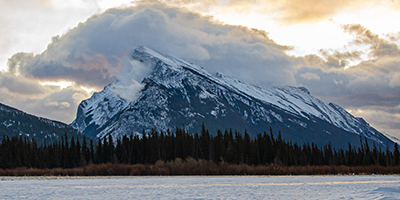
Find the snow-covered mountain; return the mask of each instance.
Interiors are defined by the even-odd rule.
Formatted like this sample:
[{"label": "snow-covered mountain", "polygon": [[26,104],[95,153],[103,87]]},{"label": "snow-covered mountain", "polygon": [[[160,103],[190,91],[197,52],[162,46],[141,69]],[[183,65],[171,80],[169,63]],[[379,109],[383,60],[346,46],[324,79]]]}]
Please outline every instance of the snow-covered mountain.
[{"label": "snow-covered mountain", "polygon": [[34,138],[38,143],[38,144],[42,144],[45,138],[47,143],[52,143],[60,140],[62,136],[66,133],[69,138],[73,136],[80,139],[82,142],[83,135],[68,125],[60,122],[47,119],[31,115],[11,107],[7,106],[3,104],[0,104],[0,137],[3,137],[3,135],[11,137],[15,136],[19,136],[26,137],[30,139]]},{"label": "snow-covered mountain", "polygon": [[268,132],[271,126],[276,135],[280,130],[284,139],[299,143],[312,142],[320,145],[331,142],[333,146],[342,147],[347,147],[349,142],[355,145],[360,145],[360,135],[379,146],[388,145],[392,147],[393,142],[372,127],[361,118],[356,118],[339,106],[332,103],[327,104],[312,96],[306,88],[289,86],[281,87],[260,87],[245,83],[237,79],[220,74],[212,75],[200,67],[177,58],[159,53],[144,47],[138,47],[133,53],[132,58],[153,68],[151,74],[145,77],[142,82],[144,86],[137,98],[133,102],[122,98],[114,91],[120,80],[117,80],[105,87],[103,91],[96,93],[89,99],[82,102],[78,108],[77,119],[70,125],[88,136],[102,138],[111,134],[115,138],[127,134],[141,134],[144,129],[146,133],[153,128],[165,131],[168,129],[173,130],[177,127],[184,127],[191,132],[199,132],[203,121],[212,134],[215,134],[217,129],[225,130],[231,128],[240,132],[245,130],[254,136],[258,133]]}]

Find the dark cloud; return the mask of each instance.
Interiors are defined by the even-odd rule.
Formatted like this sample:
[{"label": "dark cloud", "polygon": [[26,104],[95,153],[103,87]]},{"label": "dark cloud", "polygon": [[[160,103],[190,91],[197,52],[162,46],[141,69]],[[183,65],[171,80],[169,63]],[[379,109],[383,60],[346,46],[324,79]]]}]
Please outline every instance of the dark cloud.
[{"label": "dark cloud", "polygon": [[363,44],[365,43],[375,45],[380,41],[379,36],[366,28],[359,24],[345,24],[347,25],[342,25],[342,27],[344,31],[354,35],[355,36],[355,40],[354,43],[359,44]]},{"label": "dark cloud", "polygon": [[[71,123],[76,116],[77,107],[81,100],[77,101],[73,97],[87,98],[88,94],[84,91],[81,88],[70,87],[56,92],[54,92],[42,99],[31,100],[29,106],[27,106],[27,111],[31,110],[41,116],[47,117],[51,119],[55,119],[69,123]],[[52,117],[57,115],[57,118]]]},{"label": "dark cloud", "polygon": [[400,118],[399,114],[400,112],[399,107],[376,106],[369,106],[367,107],[348,108],[353,115],[359,116],[363,116],[363,118],[369,122],[373,122],[373,126],[380,131],[387,134],[387,136],[395,141],[400,142],[400,136],[397,131],[400,130]]},{"label": "dark cloud", "polygon": [[390,35],[387,39],[385,39],[374,33],[368,29],[359,24],[351,24],[349,25],[344,25],[341,27],[345,30],[344,31],[349,33],[355,36],[355,40],[353,42],[354,44],[359,45],[369,45],[371,50],[370,54],[372,57],[376,57],[391,56],[391,57],[400,55],[400,50],[397,44],[393,43],[393,40],[395,40],[395,38],[394,34]]},{"label": "dark cloud", "polygon": [[0,87],[4,88],[8,90],[8,92],[23,95],[42,95],[49,91],[47,90],[40,85],[37,81],[31,80],[25,78],[13,76],[14,75],[9,75],[6,73],[0,73]]},{"label": "dark cloud", "polygon": [[20,72],[20,68],[26,68],[24,67],[30,63],[28,62],[31,62],[33,58],[33,53],[27,53],[22,52],[15,54],[10,58],[8,60],[8,64],[7,62],[8,68],[8,72],[12,74],[19,74]]},{"label": "dark cloud", "polygon": [[[60,89],[49,92],[43,96],[36,97],[36,99],[34,95],[24,95],[16,94],[7,90],[0,86],[0,102],[17,108],[25,112],[39,116],[68,123],[71,123],[75,117],[76,113],[77,107],[81,100],[90,97],[87,93],[78,87],[69,87],[65,89],[61,90]],[[46,89],[46,86],[42,87]]]},{"label": "dark cloud", "polygon": [[349,62],[361,60],[364,53],[361,51],[355,50],[357,51],[348,51],[342,52],[335,50],[328,50],[322,49],[318,52],[322,54],[322,58],[323,56],[327,61],[328,62],[330,67],[334,67],[337,68],[342,69],[345,67],[350,65]]}]

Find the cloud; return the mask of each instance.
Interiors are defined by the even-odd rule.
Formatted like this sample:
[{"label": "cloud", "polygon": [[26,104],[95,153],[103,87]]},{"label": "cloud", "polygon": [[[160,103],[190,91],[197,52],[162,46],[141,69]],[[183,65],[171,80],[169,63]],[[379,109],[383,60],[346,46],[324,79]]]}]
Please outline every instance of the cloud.
[{"label": "cloud", "polygon": [[[58,90],[55,89],[39,97],[32,95],[22,95],[13,93],[1,87],[0,88],[0,102],[17,108],[25,112],[39,116],[68,123],[71,123],[76,116],[76,110],[79,103],[84,99],[89,98],[91,94],[89,94],[77,87],[72,87],[72,86],[62,90],[58,89]],[[79,101],[76,101],[75,97],[78,97]],[[47,85],[42,87],[48,87]]]},{"label": "cloud", "polygon": [[49,107],[55,107],[60,110],[65,110],[65,109],[70,107],[70,104],[67,102],[60,102],[48,100],[44,103],[44,106]]},{"label": "cloud", "polygon": [[114,76],[123,68],[121,61],[132,53],[136,46],[144,45],[156,50],[192,61],[201,65],[213,72],[217,71],[238,77],[244,80],[251,82],[255,79],[271,84],[280,84],[294,82],[291,72],[291,66],[295,60],[288,57],[285,53],[288,47],[278,45],[268,38],[265,32],[244,27],[224,25],[208,17],[174,8],[157,3],[148,3],[123,9],[111,9],[102,14],[93,16],[83,23],[60,37],[55,37],[44,53],[34,56],[28,55],[23,53],[14,55],[9,62],[9,71],[18,72],[27,77],[46,80],[57,80],[61,79],[71,81],[81,85],[100,88],[112,81]]},{"label": "cloud", "polygon": [[50,40],[52,36],[65,32],[68,28],[76,26],[81,21],[85,20],[94,13],[98,12],[99,8],[95,0],[76,0],[72,1],[52,0],[0,0],[0,46],[2,47],[0,50],[0,70],[5,70],[7,59],[17,52],[24,51],[38,53],[43,51]]},{"label": "cloud", "polygon": [[395,38],[399,38],[400,34],[391,34],[386,37],[381,37],[377,34],[374,33],[368,29],[359,24],[351,24],[347,25],[341,25],[344,31],[351,34],[355,36],[355,38],[351,44],[358,45],[370,45],[370,57],[377,57],[381,58],[385,56],[395,57],[400,55],[400,50],[397,44],[392,41],[397,39]]},{"label": "cloud", "polygon": [[374,127],[378,130],[387,134],[389,138],[391,138],[400,143],[400,135],[397,133],[400,128],[400,111],[399,107],[374,106],[370,106],[366,107],[350,108],[348,109],[350,113],[356,116],[362,115],[364,119],[370,122],[374,122]]},{"label": "cloud", "polygon": [[387,9],[395,10],[400,8],[399,2],[392,1],[364,0],[339,0],[335,1],[325,0],[282,0],[278,1],[270,0],[210,0],[204,1],[182,0],[159,0],[162,2],[171,5],[185,8],[192,11],[208,14],[253,14],[255,13],[263,15],[267,17],[272,17],[277,21],[283,24],[287,25],[303,23],[312,23],[327,20],[340,14],[345,13],[354,13],[366,9],[375,8],[379,6],[383,6]]},{"label": "cloud", "polygon": [[27,6],[25,7],[34,6],[46,6],[50,5],[53,1],[54,0],[16,0],[10,1],[4,0],[0,0],[0,4],[4,6],[22,7]]},{"label": "cloud", "polygon": [[[395,33],[387,35],[379,35],[358,24],[342,25],[345,32],[350,34],[355,38],[345,47],[351,49],[366,49],[366,51],[357,50],[349,51],[321,50],[321,57],[314,55],[308,55],[303,58],[303,63],[298,66],[295,76],[298,84],[306,87],[315,95],[326,102],[333,102],[338,104],[350,111],[353,114],[364,118],[379,130],[396,136],[400,138],[398,133],[400,117],[400,72],[399,68],[400,64],[399,48],[398,43],[399,34]],[[347,64],[357,60],[362,61],[352,66]],[[319,77],[318,84],[314,83],[318,81],[310,77]],[[346,63],[346,67],[343,66],[342,63]]]},{"label": "cloud", "polygon": [[42,95],[46,93],[46,92],[50,90],[43,87],[36,81],[21,77],[13,76],[6,73],[0,73],[0,87],[7,89],[8,92],[20,95]]},{"label": "cloud", "polygon": [[[282,1],[276,1],[276,5],[274,5],[272,9],[277,9],[276,11],[278,14],[278,19],[284,23],[288,23],[289,24],[294,23],[313,22],[318,21],[325,20],[361,1],[354,1],[340,0],[336,1],[324,0],[284,0]],[[265,8],[269,10],[271,8]]]},{"label": "cloud", "polygon": [[[343,26],[344,30],[354,35],[355,38],[352,44],[357,45],[364,45],[369,46],[369,51],[368,55],[370,59],[362,62],[355,66],[351,67],[350,71],[355,74],[363,74],[363,79],[374,80],[373,82],[376,83],[379,81],[383,82],[377,84],[383,84],[390,87],[395,89],[400,86],[400,72],[399,68],[400,64],[400,49],[396,41],[392,41],[396,38],[394,33],[390,37],[380,36],[371,32],[371,31],[364,27],[358,24],[352,24]],[[398,37],[400,34],[397,34],[397,39]]]},{"label": "cloud", "polygon": [[320,80],[320,76],[319,78],[318,74],[307,72],[308,73],[300,74],[301,77],[307,80]]},{"label": "cloud", "polygon": [[124,67],[122,71],[117,76],[112,89],[119,97],[132,102],[136,100],[139,96],[141,91],[145,85],[137,81],[141,80],[151,72],[153,66],[148,66],[139,62],[140,61],[125,59],[123,61]]},{"label": "cloud", "polygon": [[339,0],[335,1],[325,0],[282,0],[278,1],[272,0],[210,0],[204,1],[182,0],[159,0],[167,4],[185,8],[192,11],[210,14],[214,13],[233,14],[243,14],[256,13],[268,16],[274,16],[275,20],[283,24],[311,23],[320,21],[327,20],[338,14],[345,12],[350,12],[354,13],[355,9],[360,10],[361,7],[372,7],[375,5],[384,5],[393,9],[394,9],[394,6],[399,6],[398,2],[390,2],[392,1],[385,2],[374,0],[354,0],[350,1],[346,0]]},{"label": "cloud", "polygon": [[159,2],[169,5],[170,5],[178,7],[185,8],[189,10],[194,11],[201,13],[210,13],[211,9],[214,8],[218,7],[221,1],[219,0],[204,0],[200,1],[188,0],[159,0]]}]

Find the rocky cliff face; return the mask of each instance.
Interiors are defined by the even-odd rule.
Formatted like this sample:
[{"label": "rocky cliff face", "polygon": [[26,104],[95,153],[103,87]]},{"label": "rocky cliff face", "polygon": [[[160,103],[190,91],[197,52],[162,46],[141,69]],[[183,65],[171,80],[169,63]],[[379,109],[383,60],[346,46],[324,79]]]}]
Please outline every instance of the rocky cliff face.
[{"label": "rocky cliff face", "polygon": [[141,134],[143,130],[147,132],[153,128],[164,131],[168,129],[173,130],[177,127],[184,127],[191,132],[199,132],[203,121],[211,134],[215,134],[217,129],[223,130],[229,128],[242,132],[246,129],[252,136],[268,131],[271,126],[276,133],[280,130],[284,139],[299,143],[312,142],[320,145],[331,142],[334,147],[347,147],[349,142],[355,145],[360,145],[360,135],[379,146],[392,145],[394,143],[372,127],[362,119],[353,116],[339,106],[331,103],[327,104],[312,96],[307,89],[288,86],[282,87],[260,87],[245,83],[232,77],[225,76],[221,74],[211,75],[202,68],[174,57],[160,54],[145,47],[138,47],[131,58],[153,67],[151,74],[145,77],[142,82],[144,86],[136,100],[130,101],[122,98],[114,92],[114,88],[118,83],[119,79],[105,87],[103,91],[96,93],[89,99],[82,102],[78,108],[77,119],[70,125],[88,136],[102,138],[112,134],[115,139],[125,134]]}]

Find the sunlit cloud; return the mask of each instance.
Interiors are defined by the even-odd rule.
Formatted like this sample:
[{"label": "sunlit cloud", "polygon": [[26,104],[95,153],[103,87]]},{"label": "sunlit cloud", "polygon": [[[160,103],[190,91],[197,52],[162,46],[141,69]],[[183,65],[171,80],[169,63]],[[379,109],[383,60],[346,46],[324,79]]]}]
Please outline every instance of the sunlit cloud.
[{"label": "sunlit cloud", "polygon": [[65,81],[57,81],[55,82],[40,82],[41,85],[45,85],[56,86],[60,87],[60,89],[64,89],[68,87],[73,85],[74,84],[73,82]]},{"label": "sunlit cloud", "polygon": [[96,90],[93,88],[88,88],[83,86],[79,87],[86,92],[86,93],[91,94]]}]

